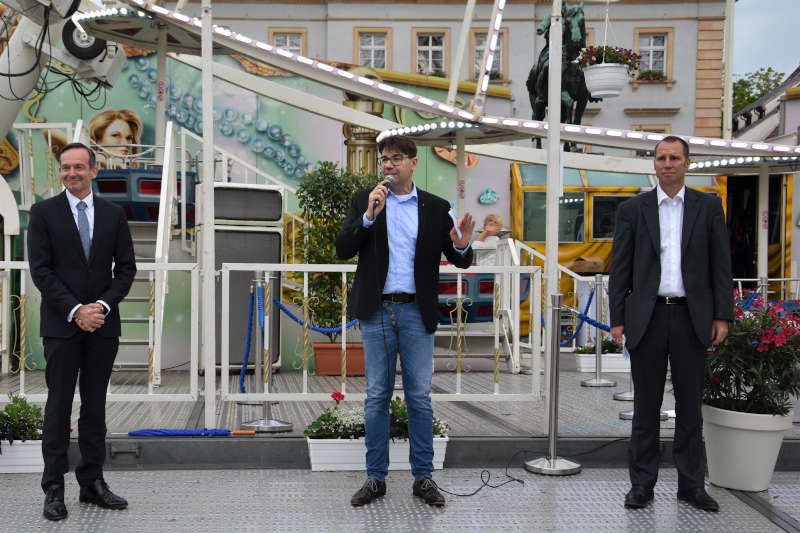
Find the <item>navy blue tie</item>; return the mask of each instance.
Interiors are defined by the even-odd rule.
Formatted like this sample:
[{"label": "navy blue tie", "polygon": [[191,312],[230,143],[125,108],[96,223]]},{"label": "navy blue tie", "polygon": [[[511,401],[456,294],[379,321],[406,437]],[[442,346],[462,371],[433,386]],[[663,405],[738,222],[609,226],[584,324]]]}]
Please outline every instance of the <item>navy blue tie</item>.
[{"label": "navy blue tie", "polygon": [[78,228],[82,246],[87,260],[89,259],[91,243],[91,238],[88,218],[86,214],[87,204],[81,200],[77,205],[78,215],[77,219],[78,221]]}]

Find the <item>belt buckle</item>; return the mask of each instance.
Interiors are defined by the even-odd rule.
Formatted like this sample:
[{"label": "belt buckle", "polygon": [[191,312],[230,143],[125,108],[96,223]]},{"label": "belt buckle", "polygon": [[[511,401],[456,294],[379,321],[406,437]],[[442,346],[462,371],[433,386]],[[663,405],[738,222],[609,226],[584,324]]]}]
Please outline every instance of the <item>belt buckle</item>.
[{"label": "belt buckle", "polygon": [[672,296],[664,296],[665,302],[665,304],[670,305],[677,305],[678,303],[678,297]]}]

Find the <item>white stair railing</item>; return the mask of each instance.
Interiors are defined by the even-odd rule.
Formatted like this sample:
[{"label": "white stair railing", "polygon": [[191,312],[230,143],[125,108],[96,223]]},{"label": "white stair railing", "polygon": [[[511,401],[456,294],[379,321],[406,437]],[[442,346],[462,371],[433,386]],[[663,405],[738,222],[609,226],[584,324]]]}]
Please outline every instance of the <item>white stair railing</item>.
[{"label": "white stair railing", "polygon": [[[155,254],[154,262],[158,265],[169,263],[169,250],[172,228],[175,224],[174,209],[177,202],[176,185],[175,152],[175,144],[173,136],[173,122],[169,121],[166,126],[164,153],[164,160],[161,183]],[[161,359],[165,300],[168,287],[168,270],[161,270],[151,273],[154,277],[153,284],[151,288],[151,319],[154,323],[149,342],[149,383],[148,387],[151,393],[153,388],[161,384]]]}]

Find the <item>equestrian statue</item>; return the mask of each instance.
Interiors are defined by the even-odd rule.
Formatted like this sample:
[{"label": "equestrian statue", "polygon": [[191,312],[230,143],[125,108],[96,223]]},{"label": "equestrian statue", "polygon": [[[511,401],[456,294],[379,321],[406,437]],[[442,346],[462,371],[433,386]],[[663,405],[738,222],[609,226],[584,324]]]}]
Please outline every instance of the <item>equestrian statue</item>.
[{"label": "equestrian statue", "polygon": [[[597,102],[602,100],[591,96],[586,85],[583,72],[574,61],[579,55],[581,50],[586,47],[586,32],[582,1],[579,5],[570,6],[566,4],[562,6],[563,31],[562,62],[561,109],[560,123],[580,124],[588,101]],[[533,112],[532,119],[541,121],[545,119],[548,102],[549,44],[550,16],[537,27],[537,34],[544,35],[546,45],[541,51],[537,62],[531,69],[526,83]],[[565,151],[572,151],[571,143],[565,143]],[[537,138],[537,146],[541,148],[541,139]]]}]

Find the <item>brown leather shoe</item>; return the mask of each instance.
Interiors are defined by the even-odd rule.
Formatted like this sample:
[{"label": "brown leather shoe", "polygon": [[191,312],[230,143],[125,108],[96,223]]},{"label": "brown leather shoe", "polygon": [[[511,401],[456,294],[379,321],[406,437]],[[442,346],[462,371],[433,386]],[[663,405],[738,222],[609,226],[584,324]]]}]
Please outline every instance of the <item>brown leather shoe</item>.
[{"label": "brown leather shoe", "polygon": [[62,520],[67,517],[68,512],[64,502],[64,486],[53,486],[47,490],[43,510],[43,515],[46,519],[54,521]]},{"label": "brown leather shoe", "polygon": [[690,489],[678,492],[677,496],[679,500],[686,502],[698,509],[711,512],[719,512],[719,503],[709,495],[707,493],[703,487],[697,487],[699,488]]},{"label": "brown leather shoe", "polygon": [[630,489],[625,498],[625,508],[638,509],[647,507],[653,499],[654,495],[652,489],[647,489],[641,486],[635,486]]},{"label": "brown leather shoe", "polygon": [[412,489],[414,497],[415,496],[423,498],[426,504],[436,506],[445,506],[445,497],[440,493],[436,484],[431,478],[425,478],[423,479],[414,481]]},{"label": "brown leather shoe", "polygon": [[351,498],[351,505],[356,506],[361,506],[370,503],[376,498],[384,496],[386,492],[386,483],[383,481],[379,481],[375,478],[369,476],[362,486]]},{"label": "brown leather shoe", "polygon": [[102,479],[97,479],[89,484],[81,486],[80,491],[79,501],[83,503],[91,503],[107,509],[125,509],[128,505],[127,500],[113,493],[109,488],[106,482]]}]

